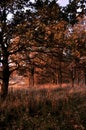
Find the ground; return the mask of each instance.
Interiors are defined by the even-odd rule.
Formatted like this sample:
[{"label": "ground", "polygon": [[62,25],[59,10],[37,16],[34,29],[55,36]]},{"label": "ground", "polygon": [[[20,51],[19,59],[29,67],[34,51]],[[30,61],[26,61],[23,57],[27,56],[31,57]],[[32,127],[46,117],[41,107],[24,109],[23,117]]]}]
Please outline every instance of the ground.
[{"label": "ground", "polygon": [[22,87],[16,86],[15,88],[11,87],[10,88],[9,93],[7,99],[3,102],[4,103],[0,102],[0,130],[86,130],[86,86],[75,86],[73,89],[70,84],[63,84],[61,88],[57,85],[45,84],[47,85],[36,86],[33,88],[29,88],[24,86],[24,84],[23,83]]}]

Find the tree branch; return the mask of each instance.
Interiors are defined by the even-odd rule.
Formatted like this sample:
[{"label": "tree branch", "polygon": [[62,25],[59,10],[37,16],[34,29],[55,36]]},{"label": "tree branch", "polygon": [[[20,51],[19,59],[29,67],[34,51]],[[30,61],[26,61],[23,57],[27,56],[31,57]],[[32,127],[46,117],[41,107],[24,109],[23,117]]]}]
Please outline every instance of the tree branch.
[{"label": "tree branch", "polygon": [[16,54],[18,52],[22,51],[24,49],[24,45],[23,45],[16,50],[12,52],[9,52],[9,55]]},{"label": "tree branch", "polygon": [[17,70],[18,70],[19,66],[19,63],[16,62],[17,67],[11,70],[10,69],[10,74]]}]

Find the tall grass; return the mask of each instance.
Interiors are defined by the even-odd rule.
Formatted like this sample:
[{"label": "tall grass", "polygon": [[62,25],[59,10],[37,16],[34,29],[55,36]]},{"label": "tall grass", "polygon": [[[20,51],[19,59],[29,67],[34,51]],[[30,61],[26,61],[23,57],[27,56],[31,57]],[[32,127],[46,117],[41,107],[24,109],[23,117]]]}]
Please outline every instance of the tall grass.
[{"label": "tall grass", "polygon": [[44,87],[37,89],[38,88],[32,89],[25,89],[15,90],[11,89],[5,102],[0,102],[0,130],[86,130],[86,89],[85,87],[81,88],[77,87],[75,88],[71,88],[67,86],[62,88],[55,87],[54,86],[52,90],[50,87]]}]

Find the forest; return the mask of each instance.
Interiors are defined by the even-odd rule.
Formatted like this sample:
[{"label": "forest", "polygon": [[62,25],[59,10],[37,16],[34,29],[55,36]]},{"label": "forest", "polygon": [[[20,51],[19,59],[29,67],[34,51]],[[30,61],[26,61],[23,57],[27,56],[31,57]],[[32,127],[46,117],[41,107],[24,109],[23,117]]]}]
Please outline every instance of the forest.
[{"label": "forest", "polygon": [[[86,115],[85,111],[86,107],[86,0],[69,0],[69,3],[64,7],[59,5],[58,0],[4,0],[0,0],[0,106],[1,104],[0,113],[0,130],[63,130],[85,130],[86,126]],[[18,83],[14,83],[17,87],[19,82],[21,88],[22,80],[23,78],[28,80],[28,84],[23,86],[19,91],[15,90],[14,93],[14,87],[10,88],[10,84],[15,81],[17,75]],[[20,81],[18,77],[22,77]],[[16,120],[18,115],[18,119],[21,121]],[[23,81],[26,83],[26,80]],[[27,89],[24,88],[27,87]],[[44,127],[41,126],[44,125]]]}]

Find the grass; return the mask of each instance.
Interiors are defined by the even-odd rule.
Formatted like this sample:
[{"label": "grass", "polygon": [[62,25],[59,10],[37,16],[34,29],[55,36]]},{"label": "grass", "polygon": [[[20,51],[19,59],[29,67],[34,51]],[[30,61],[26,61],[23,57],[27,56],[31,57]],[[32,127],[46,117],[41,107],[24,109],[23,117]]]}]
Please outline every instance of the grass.
[{"label": "grass", "polygon": [[32,89],[22,89],[16,90],[10,89],[10,91],[7,98],[3,103],[1,101],[0,104],[0,130],[86,130],[86,88],[84,87],[79,87],[71,88],[67,86],[61,88],[57,87],[52,87],[48,86],[46,87],[45,86],[38,88],[36,87]]}]

